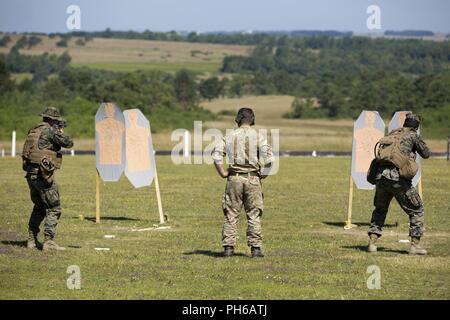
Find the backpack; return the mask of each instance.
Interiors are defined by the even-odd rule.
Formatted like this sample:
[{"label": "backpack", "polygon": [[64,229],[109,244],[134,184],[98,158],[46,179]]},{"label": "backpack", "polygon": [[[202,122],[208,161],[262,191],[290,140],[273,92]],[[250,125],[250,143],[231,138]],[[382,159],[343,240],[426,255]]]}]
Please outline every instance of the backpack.
[{"label": "backpack", "polygon": [[393,165],[399,169],[399,173],[400,177],[407,179],[412,179],[416,174],[418,170],[418,166],[415,161],[415,157],[411,157],[402,152],[400,146],[402,140],[404,136],[410,132],[411,128],[400,128],[393,131],[388,135],[380,139],[375,146],[374,153],[375,151],[375,157],[380,164],[388,164]]},{"label": "backpack", "polygon": [[27,135],[23,148],[22,154],[23,164],[23,168],[26,172],[27,163],[29,163],[41,165],[43,161],[48,162],[57,169],[59,169],[61,165],[62,158],[60,154],[56,152],[49,150],[44,149],[44,150],[39,149],[38,144],[39,139],[43,130],[51,126],[47,123],[44,122],[39,124],[30,130]]}]

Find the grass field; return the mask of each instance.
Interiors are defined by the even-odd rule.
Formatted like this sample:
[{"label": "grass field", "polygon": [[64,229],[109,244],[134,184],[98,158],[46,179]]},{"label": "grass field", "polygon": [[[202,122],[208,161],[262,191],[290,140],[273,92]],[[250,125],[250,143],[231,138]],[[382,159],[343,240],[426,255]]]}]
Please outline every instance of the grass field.
[{"label": "grass field", "polygon": [[[449,215],[450,165],[445,160],[433,159],[424,162],[423,184],[426,213],[426,233],[423,243],[430,255],[424,257],[407,256],[408,245],[398,241],[406,238],[408,230],[407,217],[396,204],[392,204],[378,254],[365,253],[367,223],[370,217],[373,191],[356,191],[354,199],[354,220],[361,227],[345,232],[342,227],[347,209],[349,158],[282,158],[279,174],[264,181],[265,205],[263,224],[265,259],[251,260],[245,242],[245,216],[240,217],[238,256],[230,259],[219,258],[222,217],[220,198],[226,182],[217,177],[212,166],[200,165],[173,165],[168,157],[157,157],[164,210],[169,216],[171,229],[167,231],[132,232],[133,228],[150,228],[158,219],[154,188],[133,189],[125,177],[118,183],[101,184],[103,221],[99,224],[92,223],[95,207],[95,160],[91,155],[65,159],[57,178],[61,188],[63,215],[58,230],[57,241],[68,248],[65,252],[51,253],[25,249],[24,243],[31,204],[19,159],[0,159],[0,210],[0,298],[29,299],[218,299],[450,299],[450,286],[449,250],[450,246]],[[367,268],[375,264],[381,269],[381,290],[370,290],[366,288]],[[66,289],[67,266],[78,265],[81,271],[81,290]],[[111,251],[95,251],[94,247],[109,247]],[[115,235],[115,239],[105,239],[103,235]],[[79,220],[80,213],[87,219]]]},{"label": "grass field", "polygon": [[[148,70],[153,69],[171,72],[184,68],[201,73],[218,73],[225,55],[247,55],[252,48],[249,46],[193,43],[181,42],[123,39],[113,39],[95,38],[82,46],[76,45],[77,37],[73,37],[68,43],[68,48],[57,47],[56,43],[60,40],[59,36],[53,39],[46,36],[40,36],[43,42],[29,49],[21,49],[22,54],[41,54],[45,52],[59,55],[66,51],[71,55],[73,66],[85,66],[115,71],[132,71],[140,69]],[[13,41],[6,47],[0,48],[0,53],[7,53],[21,35],[11,35]]]}]

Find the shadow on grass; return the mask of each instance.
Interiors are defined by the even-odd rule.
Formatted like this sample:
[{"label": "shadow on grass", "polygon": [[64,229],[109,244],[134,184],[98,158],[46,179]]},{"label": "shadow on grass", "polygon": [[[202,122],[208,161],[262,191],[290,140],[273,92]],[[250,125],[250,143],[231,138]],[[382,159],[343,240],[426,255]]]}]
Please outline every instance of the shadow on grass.
[{"label": "shadow on grass", "polygon": [[1,244],[8,245],[22,247],[27,247],[27,241],[17,241],[5,240],[0,242],[3,243]]},{"label": "shadow on grass", "polygon": [[[126,217],[103,217],[102,215],[101,220],[114,221],[141,221],[141,219],[132,218]],[[84,220],[89,220],[87,221],[95,222],[97,218],[93,217],[84,217]],[[72,219],[79,219],[79,217],[72,217]]]},{"label": "shadow on grass", "polygon": [[[182,253],[185,255],[204,255],[217,258],[225,258],[223,257],[223,253],[222,251],[218,252],[207,250],[194,250],[194,251]],[[248,257],[248,256],[242,253],[235,253],[234,256]]]},{"label": "shadow on grass", "polygon": [[[27,248],[27,241],[23,240],[24,241],[9,240],[5,240],[0,242],[5,245],[15,246],[18,247]],[[38,250],[42,250],[43,246],[43,244],[39,242],[38,242],[36,246],[36,247]]]},{"label": "shadow on grass", "polygon": [[[338,227],[344,227],[346,223],[344,222],[338,222],[324,221],[321,223],[328,225]],[[370,226],[370,223],[366,222],[352,222],[352,223],[357,225],[358,226],[363,226],[367,227]],[[384,228],[391,228],[398,227],[398,221],[397,223],[391,224],[386,224],[385,223]]]},{"label": "shadow on grass", "polygon": [[[384,252],[402,254],[408,254],[408,251],[406,250],[390,249],[383,247],[379,247],[377,248],[378,252]],[[356,245],[352,246],[343,246],[340,248],[349,249],[358,250],[362,251],[367,252],[367,245]]]}]

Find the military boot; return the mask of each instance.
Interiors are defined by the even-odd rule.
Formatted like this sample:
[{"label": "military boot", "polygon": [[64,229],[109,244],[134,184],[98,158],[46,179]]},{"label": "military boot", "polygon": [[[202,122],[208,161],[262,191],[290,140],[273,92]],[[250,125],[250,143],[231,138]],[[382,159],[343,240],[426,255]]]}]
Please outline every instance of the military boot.
[{"label": "military boot", "polygon": [[379,237],[379,236],[375,234],[370,234],[369,237],[369,242],[368,246],[367,251],[371,253],[377,252],[376,240],[377,241]]},{"label": "military boot", "polygon": [[420,238],[412,237],[411,240],[411,245],[410,249],[408,253],[412,255],[426,255],[427,253],[427,251],[419,245],[420,241]]},{"label": "military boot", "polygon": [[59,251],[65,250],[65,247],[63,247],[59,246],[56,242],[54,242],[53,238],[50,238],[46,237],[43,246],[43,250],[46,251],[50,250]]},{"label": "military boot", "polygon": [[230,257],[234,255],[234,247],[230,246],[226,246],[225,245],[224,250],[223,256],[226,257]]},{"label": "military boot", "polygon": [[27,248],[30,249],[34,249],[38,248],[39,244],[38,240],[37,239],[37,234],[34,232],[30,230],[28,231]]},{"label": "military boot", "polygon": [[263,255],[262,251],[260,247],[252,247],[251,250],[251,254],[252,258],[263,257],[264,257],[264,253]]}]

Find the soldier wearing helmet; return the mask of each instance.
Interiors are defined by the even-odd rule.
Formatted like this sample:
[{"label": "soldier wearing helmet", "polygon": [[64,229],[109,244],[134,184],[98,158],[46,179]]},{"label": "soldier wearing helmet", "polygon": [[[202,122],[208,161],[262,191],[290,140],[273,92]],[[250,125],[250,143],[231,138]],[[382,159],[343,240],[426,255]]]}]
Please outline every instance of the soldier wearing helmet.
[{"label": "soldier wearing helmet", "polygon": [[28,235],[27,248],[36,248],[40,245],[37,239],[41,222],[45,219],[44,226],[44,242],[42,248],[44,250],[64,250],[64,248],[59,246],[54,240],[56,229],[61,213],[60,198],[58,186],[54,179],[54,174],[55,170],[60,168],[62,160],[61,148],[71,148],[73,145],[73,141],[68,135],[64,134],[65,120],[62,118],[58,109],[54,107],[48,107],[39,115],[43,118],[42,122],[37,125],[29,131],[26,140],[24,144],[22,156],[23,160],[23,169],[27,172],[26,177],[29,186],[31,199],[34,205],[29,221],[28,228]]}]

